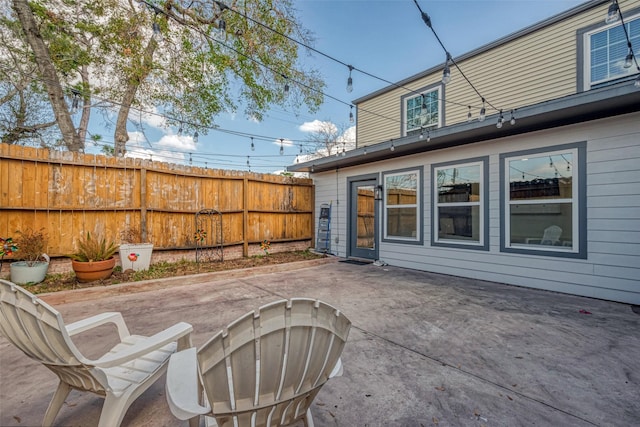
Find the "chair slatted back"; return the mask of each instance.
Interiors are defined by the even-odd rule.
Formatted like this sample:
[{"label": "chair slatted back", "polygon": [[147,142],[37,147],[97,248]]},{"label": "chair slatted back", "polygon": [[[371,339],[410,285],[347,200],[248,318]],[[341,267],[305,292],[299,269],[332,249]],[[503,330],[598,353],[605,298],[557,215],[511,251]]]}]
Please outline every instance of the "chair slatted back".
[{"label": "chair slatted back", "polygon": [[220,426],[234,425],[233,417],[237,417],[238,425],[264,426],[286,425],[303,416],[321,387],[327,380],[338,362],[349,333],[351,322],[339,311],[330,305],[316,300],[300,298],[280,301],[267,305],[238,319],[202,346],[198,353],[199,366],[205,390],[211,405],[213,414]]},{"label": "chair slatted back", "polygon": [[79,364],[75,347],[71,343],[66,333],[61,315],[52,307],[22,288],[8,281],[0,279],[0,332],[28,356],[47,365],[58,365]]}]

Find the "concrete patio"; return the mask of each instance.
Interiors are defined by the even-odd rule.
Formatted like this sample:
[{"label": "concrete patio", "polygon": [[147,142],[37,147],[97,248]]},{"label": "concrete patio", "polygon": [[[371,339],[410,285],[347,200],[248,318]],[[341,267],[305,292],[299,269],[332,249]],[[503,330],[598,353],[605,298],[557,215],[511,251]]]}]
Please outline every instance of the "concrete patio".
[{"label": "concrete patio", "polygon": [[[204,275],[53,294],[42,297],[61,312],[67,323],[104,311],[121,311],[133,334],[152,334],[180,320],[194,325],[193,343],[198,347],[215,332],[244,313],[276,299],[300,296],[318,298],[341,309],[354,322],[343,356],[345,376],[330,380],[315,400],[312,410],[316,426],[628,426],[640,424],[640,316],[629,305],[392,267],[348,264],[332,258],[319,262],[306,262],[277,267]],[[27,358],[0,336],[0,426],[39,426],[58,380],[48,369]],[[163,379],[139,398],[127,413],[122,426],[188,426],[172,417],[165,400]],[[103,400],[85,393],[72,392],[55,421],[58,426],[96,426]],[[114,331],[104,328],[94,337],[83,336],[76,340],[85,355],[96,355]],[[95,339],[96,345],[86,346],[89,338]]]}]

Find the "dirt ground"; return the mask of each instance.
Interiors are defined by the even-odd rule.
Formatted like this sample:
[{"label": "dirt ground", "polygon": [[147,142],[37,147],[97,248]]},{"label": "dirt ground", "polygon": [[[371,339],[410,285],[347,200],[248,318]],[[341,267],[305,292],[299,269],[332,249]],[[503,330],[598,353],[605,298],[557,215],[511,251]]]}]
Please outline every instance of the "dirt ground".
[{"label": "dirt ground", "polygon": [[286,263],[325,257],[326,255],[317,254],[309,251],[293,251],[291,252],[282,252],[265,255],[227,260],[202,263],[198,263],[191,261],[181,261],[173,263],[163,262],[152,264],[149,269],[144,271],[123,270],[117,267],[110,278],[89,283],[81,283],[77,281],[74,273],[48,274],[44,281],[38,284],[24,286],[33,294],[108,285],[154,279],[228,270],[249,268],[260,266]]}]

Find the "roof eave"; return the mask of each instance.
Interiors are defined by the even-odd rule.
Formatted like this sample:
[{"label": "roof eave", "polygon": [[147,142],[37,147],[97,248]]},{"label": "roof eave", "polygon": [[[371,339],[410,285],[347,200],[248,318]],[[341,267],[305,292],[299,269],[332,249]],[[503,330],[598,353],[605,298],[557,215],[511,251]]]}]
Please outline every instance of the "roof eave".
[{"label": "roof eave", "polygon": [[[634,85],[634,81],[628,81],[614,85],[568,96],[517,109],[515,113],[516,122],[513,126],[509,122],[510,114],[505,114],[505,123],[499,130],[496,126],[498,114],[490,115],[482,123],[476,120],[436,129],[430,131],[430,141],[417,135],[408,136],[348,151],[342,157],[325,157],[289,166],[286,170],[294,172],[319,172],[350,167],[403,156],[463,145],[547,129],[640,111],[640,91]],[[393,143],[394,150],[390,151]]]}]

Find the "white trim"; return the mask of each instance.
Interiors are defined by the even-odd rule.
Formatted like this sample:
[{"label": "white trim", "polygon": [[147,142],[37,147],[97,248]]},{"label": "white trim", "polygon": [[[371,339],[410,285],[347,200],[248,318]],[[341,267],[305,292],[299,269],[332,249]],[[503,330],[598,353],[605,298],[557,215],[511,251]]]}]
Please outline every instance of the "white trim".
[{"label": "white trim", "polygon": [[[402,103],[402,116],[404,119],[402,124],[403,134],[405,137],[409,132],[416,131],[422,128],[426,129],[435,127],[439,128],[442,127],[443,107],[444,100],[442,98],[442,86],[439,85],[420,92],[420,94],[403,98]],[[432,123],[418,127],[408,128],[408,124],[407,103],[411,100],[433,92],[437,92],[438,109],[437,107],[438,115],[437,123]]]},{"label": "white trim", "polygon": [[[421,190],[422,186],[421,179],[421,174],[419,169],[411,169],[400,172],[388,173],[384,173],[382,178],[383,182],[384,194],[383,200],[384,204],[383,215],[383,235],[385,239],[400,240],[412,242],[420,242],[420,233],[422,221],[420,213],[421,197]],[[403,204],[389,205],[387,199],[387,187],[386,183],[388,177],[407,175],[411,175],[412,174],[416,175],[416,204]],[[408,208],[415,208],[416,226],[413,237],[400,236],[388,234],[388,209],[405,209]]]},{"label": "white trim", "polygon": [[[583,90],[588,91],[594,86],[610,81],[615,80],[636,74],[637,72],[635,64],[628,69],[626,73],[621,74],[595,82],[591,83],[591,36],[604,32],[622,24],[619,21],[614,23],[602,26],[584,33],[583,36],[584,40],[583,63],[578,66],[582,66],[584,75],[583,84]],[[640,14],[636,14],[625,18],[625,24],[630,25],[630,23],[640,18]],[[634,55],[638,58],[639,53],[634,50]],[[625,56],[627,48],[625,39]],[[624,62],[624,57],[620,60]]]},{"label": "white trim", "polygon": [[[559,155],[571,155],[570,169],[571,175],[571,190],[572,198],[534,199],[521,199],[511,200],[510,183],[510,173],[511,169],[510,162],[517,159],[524,160],[521,156],[504,157],[504,182],[505,206],[503,206],[504,224],[504,248],[530,249],[547,252],[578,253],[580,246],[580,240],[579,208],[580,204],[579,195],[579,172],[578,149],[573,147],[573,149],[531,153],[527,155],[527,159],[541,158]],[[571,246],[557,246],[535,245],[523,243],[511,243],[511,205],[544,205],[546,204],[571,204],[571,225],[572,231]]]},{"label": "white trim", "polygon": [[[432,226],[433,242],[440,243],[454,244],[463,246],[484,246],[485,240],[485,203],[487,203],[484,196],[484,186],[487,185],[484,181],[484,161],[478,161],[474,162],[460,163],[434,167],[433,171],[433,201],[434,205]],[[477,166],[479,170],[478,182],[479,186],[478,192],[479,196],[479,201],[457,202],[439,202],[438,183],[437,175],[440,170],[460,168]],[[440,222],[439,207],[442,206],[450,207],[465,206],[478,206],[479,214],[478,224],[479,238],[478,240],[451,239],[439,238],[439,226]]]}]

